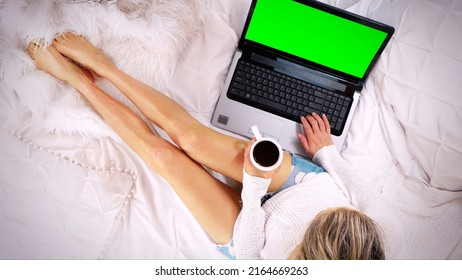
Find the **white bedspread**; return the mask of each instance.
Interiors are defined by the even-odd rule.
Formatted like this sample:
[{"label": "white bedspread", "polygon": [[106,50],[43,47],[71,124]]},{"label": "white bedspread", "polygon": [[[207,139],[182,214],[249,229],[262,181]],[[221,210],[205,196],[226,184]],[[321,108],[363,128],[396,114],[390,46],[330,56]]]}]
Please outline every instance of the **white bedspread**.
[{"label": "white bedspread", "polygon": [[[147,258],[152,259],[194,258],[207,259],[224,258],[166,182],[146,166],[100,119],[75,91],[36,70],[24,51],[25,39],[17,34],[28,33],[18,27],[16,33],[9,30],[7,37],[2,37],[0,55],[0,258],[41,259]],[[402,229],[402,248],[392,256],[401,259],[462,259],[462,131],[459,127],[462,122],[462,32],[462,3],[456,0],[361,0],[332,0],[323,1],[395,26],[396,32],[365,86],[342,154],[349,162],[366,175],[369,182],[383,187],[383,197],[374,204],[381,211],[395,215]],[[158,87],[181,104],[195,117],[208,126],[246,16],[249,0],[198,1],[195,7],[190,0],[188,9],[194,6],[197,17],[176,23],[176,30],[195,29],[189,37],[178,31],[171,36],[154,30],[167,22],[160,18],[170,13],[159,14],[145,26],[117,10],[107,10],[98,30],[104,27],[106,37],[83,26],[73,26],[113,56],[114,60],[128,72]],[[123,53],[136,40],[155,49],[139,48],[132,64]],[[1,24],[11,21],[4,14],[6,4],[27,2],[0,0]],[[159,37],[172,42],[174,47],[165,50],[152,42]],[[153,67],[138,67],[155,62],[142,60],[152,54],[161,61]],[[103,87],[116,97],[127,103],[114,89],[103,83]],[[134,25],[120,29],[122,20],[127,20]],[[113,42],[124,39],[125,45],[117,49]],[[139,34],[129,33],[129,28],[139,29]],[[113,26],[109,16],[117,16]],[[41,32],[43,38],[52,33]]]}]

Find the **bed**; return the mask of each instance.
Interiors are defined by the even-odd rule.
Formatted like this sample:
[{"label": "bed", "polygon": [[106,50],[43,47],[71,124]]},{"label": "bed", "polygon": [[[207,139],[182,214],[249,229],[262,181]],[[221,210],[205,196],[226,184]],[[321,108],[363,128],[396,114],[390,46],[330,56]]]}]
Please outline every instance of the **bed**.
[{"label": "bed", "polygon": [[[208,126],[244,23],[250,0],[137,1],[133,0],[85,1],[0,1],[0,259],[222,259],[226,258],[202,229],[166,182],[146,166],[110,129],[78,93],[36,69],[24,50],[28,41],[39,38],[49,42],[54,34],[70,30],[83,34],[106,53],[125,71],[160,90],[180,103],[197,119]],[[462,259],[462,2],[457,0],[323,0],[328,3],[394,26],[396,32],[365,85],[342,152],[347,161],[364,174],[371,185],[378,184],[382,189],[381,197],[373,205],[385,213],[393,213],[401,229],[402,247],[389,258],[398,259]],[[98,84],[110,94],[136,110],[117,90],[100,80]],[[168,139],[164,132],[150,123],[153,131]],[[218,178],[232,184],[228,179],[214,173]]]}]

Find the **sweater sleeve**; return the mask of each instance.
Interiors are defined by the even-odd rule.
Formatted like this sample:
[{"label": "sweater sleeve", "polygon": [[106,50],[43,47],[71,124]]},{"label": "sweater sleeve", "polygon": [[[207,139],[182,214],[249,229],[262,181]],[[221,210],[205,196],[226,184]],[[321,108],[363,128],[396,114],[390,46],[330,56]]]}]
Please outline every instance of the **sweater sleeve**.
[{"label": "sweater sleeve", "polygon": [[352,205],[363,211],[371,200],[379,196],[381,190],[373,186],[368,186],[362,176],[353,169],[351,165],[346,162],[340,155],[334,145],[325,147],[318,151],[313,158],[314,162],[322,166],[331,176],[337,185],[349,199]]},{"label": "sweater sleeve", "polygon": [[244,171],[243,182],[243,188],[241,196],[243,207],[236,221],[234,228],[233,238],[235,253],[237,259],[259,259],[261,250],[262,250],[265,243],[265,232],[264,234],[266,220],[265,213],[261,206],[261,199],[266,193],[272,179],[267,179],[251,176]]}]

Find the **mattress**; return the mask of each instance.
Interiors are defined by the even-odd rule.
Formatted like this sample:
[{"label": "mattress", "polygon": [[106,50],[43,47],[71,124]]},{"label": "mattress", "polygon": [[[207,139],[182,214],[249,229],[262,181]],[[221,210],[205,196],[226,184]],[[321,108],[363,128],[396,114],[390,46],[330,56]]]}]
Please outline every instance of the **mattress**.
[{"label": "mattress", "polygon": [[[82,33],[111,56],[123,70],[157,88],[178,102],[203,124],[211,127],[210,119],[219,96],[247,14],[250,0],[190,1],[188,5],[178,6],[178,1],[154,2],[141,7],[92,3],[73,4],[72,8],[41,3],[40,9],[54,14],[45,24],[38,15],[36,28],[33,32],[27,24],[13,24],[35,8],[27,1],[0,1],[2,45],[0,52],[0,118],[0,259],[226,259],[165,181],[128,148],[74,90],[36,70],[24,50],[26,42],[39,35],[48,40],[57,32],[70,29]],[[462,259],[462,138],[462,84],[459,76],[462,71],[462,5],[460,1],[437,0],[326,0],[325,2],[394,26],[396,31],[364,87],[341,155],[359,171],[364,173],[369,184],[381,186],[382,196],[370,207],[395,217],[400,230],[401,242],[399,249],[389,257],[396,259]],[[101,86],[116,98],[136,110],[122,95],[109,85],[101,82]],[[155,133],[168,139],[163,131],[150,124]],[[235,184],[217,173],[212,174],[231,184]],[[89,8],[98,9],[98,14],[89,13]],[[22,14],[7,16],[12,10]],[[96,23],[98,28],[91,27],[90,22]]]}]

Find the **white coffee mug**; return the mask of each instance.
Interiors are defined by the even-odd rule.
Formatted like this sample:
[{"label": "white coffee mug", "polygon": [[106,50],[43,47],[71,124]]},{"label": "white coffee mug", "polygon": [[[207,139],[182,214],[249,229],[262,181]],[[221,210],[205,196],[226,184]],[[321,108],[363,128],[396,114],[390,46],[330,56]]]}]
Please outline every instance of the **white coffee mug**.
[{"label": "white coffee mug", "polygon": [[257,141],[251,146],[250,153],[250,159],[252,164],[258,169],[262,171],[270,171],[274,170],[280,166],[282,162],[283,156],[283,152],[282,148],[279,143],[275,140],[271,138],[262,136],[257,126],[252,126],[251,129]]}]

